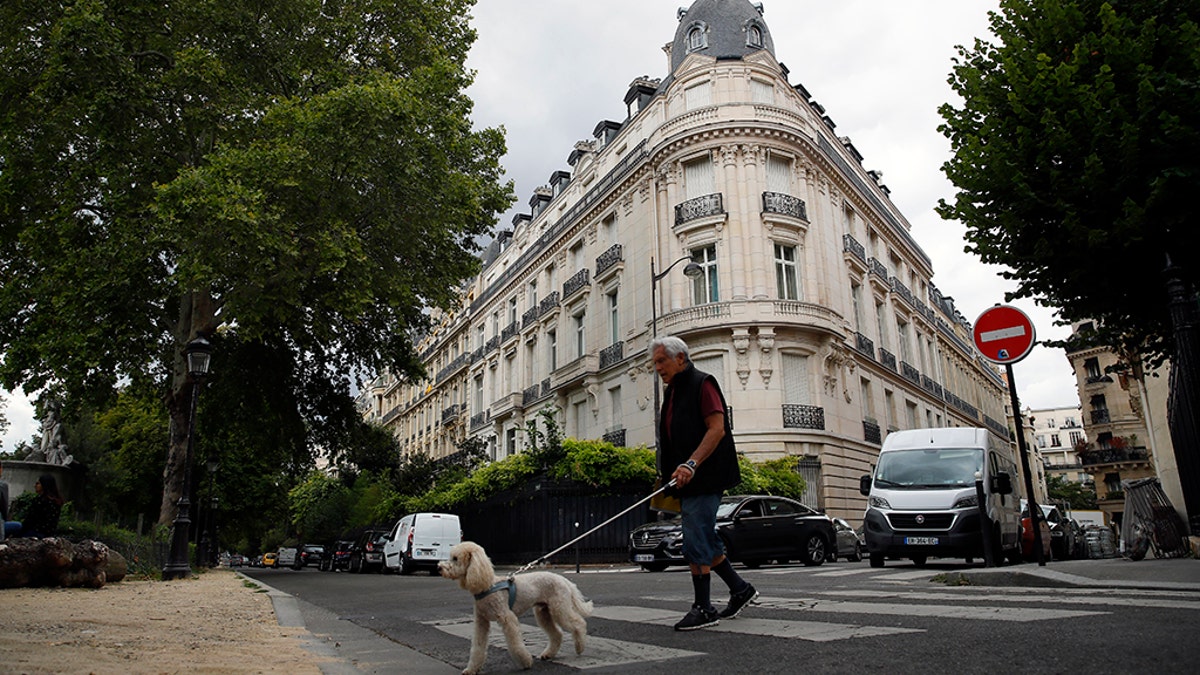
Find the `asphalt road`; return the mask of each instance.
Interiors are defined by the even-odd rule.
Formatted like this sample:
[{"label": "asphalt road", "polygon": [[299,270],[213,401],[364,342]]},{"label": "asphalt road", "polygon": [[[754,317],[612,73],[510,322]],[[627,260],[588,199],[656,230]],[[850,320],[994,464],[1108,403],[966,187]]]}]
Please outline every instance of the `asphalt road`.
[{"label": "asphalt road", "polygon": [[[1200,626],[1200,593],[1171,591],[970,587],[945,585],[930,578],[968,568],[964,565],[933,562],[921,570],[905,560],[872,570],[867,563],[836,562],[812,568],[794,565],[738,570],[760,590],[761,598],[738,618],[698,632],[678,633],[670,628],[691,604],[691,581],[683,567],[652,574],[631,567],[554,569],[576,582],[597,608],[589,623],[589,646],[582,658],[566,648],[557,661],[535,663],[535,672],[550,674],[586,670],[590,673],[857,673],[880,670],[891,673],[930,673],[1195,672],[1195,637]],[[472,598],[451,581],[423,574],[406,576],[242,568],[249,576],[442,662],[461,668],[468,655]],[[485,672],[515,672],[495,630]],[[525,616],[526,643],[536,655],[545,642],[531,617]],[[725,587],[714,578],[714,600],[724,603]]]}]

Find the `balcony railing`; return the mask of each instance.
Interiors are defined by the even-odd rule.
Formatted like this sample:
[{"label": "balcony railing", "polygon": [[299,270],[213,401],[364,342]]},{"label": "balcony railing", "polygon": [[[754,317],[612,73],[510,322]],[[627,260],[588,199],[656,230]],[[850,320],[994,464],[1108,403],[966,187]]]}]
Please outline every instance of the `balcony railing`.
[{"label": "balcony railing", "polygon": [[1111,421],[1109,410],[1105,409],[1098,409],[1090,411],[1091,420],[1093,424],[1109,424]]},{"label": "balcony railing", "polygon": [[514,337],[520,332],[520,324],[518,321],[514,321],[504,328],[501,333],[501,340],[505,342]]},{"label": "balcony railing", "polygon": [[701,218],[723,214],[723,196],[720,192],[690,199],[675,206],[675,226]]},{"label": "balcony railing", "polygon": [[763,213],[773,213],[792,217],[807,221],[806,207],[805,203],[801,198],[786,194],[774,192],[762,192]]},{"label": "balcony railing", "polygon": [[1086,466],[1102,464],[1111,464],[1127,462],[1145,462],[1149,460],[1149,454],[1146,448],[1135,447],[1133,448],[1102,448],[1084,451],[1079,453],[1081,463]]},{"label": "balcony railing", "polygon": [[900,362],[902,376],[915,384],[920,385],[921,383],[921,376],[918,369],[907,362],[902,361]]},{"label": "balcony railing", "polygon": [[873,341],[869,338],[861,333],[856,333],[856,347],[858,351],[871,358],[874,359],[874,355],[875,349]]},{"label": "balcony railing", "polygon": [[568,298],[578,291],[586,287],[590,282],[590,270],[586,268],[580,270],[576,273],[563,284],[562,298]]},{"label": "balcony railing", "polygon": [[622,428],[607,432],[603,435],[602,440],[618,447],[624,447],[626,442],[626,430]]},{"label": "balcony railing", "polygon": [[825,430],[825,424],[824,411],[822,407],[817,406],[793,404],[782,404],[783,428],[792,428],[818,430]]},{"label": "balcony railing", "polygon": [[619,362],[623,359],[623,341],[619,341],[600,351],[599,357],[599,367],[603,369]]},{"label": "balcony railing", "polygon": [[535,384],[523,390],[522,395],[522,405],[527,406],[532,403],[541,398],[541,388],[540,384]]},{"label": "balcony railing", "polygon": [[843,236],[843,250],[850,253],[860,261],[866,263],[865,247],[849,234]]},{"label": "balcony railing", "polygon": [[879,361],[881,364],[895,372],[898,372],[897,357],[887,350],[880,347],[879,352]]},{"label": "balcony railing", "polygon": [[443,409],[441,416],[442,424],[445,425],[458,419],[463,411],[463,406],[460,404],[455,404]]},{"label": "balcony railing", "polygon": [[876,421],[869,419],[863,419],[864,441],[875,444],[881,444],[882,440],[880,427]]},{"label": "balcony railing", "polygon": [[878,276],[886,283],[890,283],[887,268],[879,259],[873,257],[868,260],[868,266],[871,274]]},{"label": "balcony railing", "polygon": [[623,248],[621,244],[614,244],[596,259],[596,277],[600,277],[607,271],[619,263],[623,261]]},{"label": "balcony railing", "polygon": [[490,411],[485,410],[472,416],[470,419],[470,429],[474,431],[487,425],[490,421]]}]

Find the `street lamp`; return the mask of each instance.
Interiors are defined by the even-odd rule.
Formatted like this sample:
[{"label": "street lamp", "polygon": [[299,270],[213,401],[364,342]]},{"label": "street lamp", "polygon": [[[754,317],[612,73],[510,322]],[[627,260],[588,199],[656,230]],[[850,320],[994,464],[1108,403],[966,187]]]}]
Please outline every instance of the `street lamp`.
[{"label": "street lamp", "polygon": [[[651,290],[652,320],[652,339],[657,338],[657,309],[658,297],[657,288],[658,282],[670,272],[678,263],[689,261],[683,271],[688,278],[695,279],[704,276],[704,269],[689,256],[683,256],[675,261],[661,272],[656,273],[654,258],[650,259],[650,266],[652,286]],[[654,426],[656,457],[659,445],[660,435],[660,380],[655,376],[654,381]],[[650,353],[651,359],[654,353]]]},{"label": "street lamp", "polygon": [[183,349],[192,383],[192,391],[189,409],[189,422],[184,471],[182,478],[182,488],[173,525],[172,543],[168,562],[162,572],[164,580],[184,578],[190,575],[191,571],[188,560],[188,548],[190,524],[190,480],[195,432],[197,403],[203,378],[207,375],[212,351],[212,344],[200,335],[188,343]]}]

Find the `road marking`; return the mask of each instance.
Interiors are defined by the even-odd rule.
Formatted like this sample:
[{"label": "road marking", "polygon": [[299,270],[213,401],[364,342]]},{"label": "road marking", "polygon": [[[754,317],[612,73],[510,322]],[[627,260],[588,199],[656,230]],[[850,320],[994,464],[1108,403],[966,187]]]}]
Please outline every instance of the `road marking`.
[{"label": "road marking", "polygon": [[813,576],[822,577],[842,577],[846,576],[866,574],[879,571],[876,569],[866,567],[861,568],[855,568],[832,571],[826,571],[813,574]]},{"label": "road marking", "polygon": [[[1052,595],[1023,592],[1021,595],[1001,594],[991,590],[980,593],[971,593],[969,599],[973,602],[983,601],[994,602],[1039,602],[1057,604],[1143,607],[1169,609],[1200,610],[1200,601],[1163,598],[1155,598],[1076,595],[1063,594],[1059,591]],[[831,590],[820,593],[825,595],[879,599],[887,598],[925,600],[939,600],[962,601],[965,594],[954,592],[926,592],[918,591],[896,592],[885,592],[865,590]]]},{"label": "road marking", "polygon": [[[598,637],[589,634],[583,655],[575,655],[573,641],[569,635],[564,635],[563,644],[558,654],[551,662],[582,670],[627,664],[653,662],[701,656],[706,653]],[[460,619],[424,622],[444,632],[468,640],[472,639],[474,629],[473,618],[465,617]],[[524,644],[535,657],[543,651],[548,643],[548,638],[538,626],[521,623]],[[489,632],[489,646],[507,650],[502,631],[494,624]],[[675,618],[671,624],[678,620],[679,612],[670,612]]]},{"label": "road marking", "polygon": [[1110,612],[1012,607],[983,607],[975,605],[943,605],[872,603],[835,600],[822,600],[814,598],[766,598],[759,596],[758,605],[764,608],[811,612],[946,618],[1016,622],[1051,620],[1106,614]]},{"label": "road marking", "polygon": [[[854,624],[739,617],[722,621],[719,625],[703,629],[709,631],[783,638],[790,638],[819,642],[907,633],[925,632],[921,629],[874,626]],[[667,610],[645,607],[615,606],[604,606],[594,610],[593,617],[612,620],[658,625],[668,630],[682,616],[678,610]]]}]

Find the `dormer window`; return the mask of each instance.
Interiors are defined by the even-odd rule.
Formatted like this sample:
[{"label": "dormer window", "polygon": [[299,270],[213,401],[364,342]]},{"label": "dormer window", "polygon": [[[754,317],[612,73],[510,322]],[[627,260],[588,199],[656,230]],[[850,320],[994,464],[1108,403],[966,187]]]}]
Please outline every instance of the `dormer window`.
[{"label": "dormer window", "polygon": [[746,43],[748,47],[759,49],[763,48],[763,31],[761,27],[753,23],[748,26],[746,31],[747,37]]},{"label": "dormer window", "polygon": [[699,51],[707,48],[707,25],[702,22],[697,21],[690,26],[687,32],[687,48],[689,53]]}]

